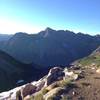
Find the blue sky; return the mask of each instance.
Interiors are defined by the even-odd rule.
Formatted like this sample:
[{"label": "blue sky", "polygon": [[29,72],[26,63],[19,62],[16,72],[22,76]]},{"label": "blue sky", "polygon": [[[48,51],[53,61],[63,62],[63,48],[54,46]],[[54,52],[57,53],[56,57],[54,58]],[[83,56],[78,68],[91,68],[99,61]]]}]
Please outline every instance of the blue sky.
[{"label": "blue sky", "polygon": [[93,35],[96,34],[100,34],[100,0],[0,0],[0,33],[6,33],[10,34],[20,31],[31,33],[36,33],[40,31],[45,29],[46,27],[50,27],[57,30],[62,29],[67,30],[71,30],[77,32],[81,32],[88,33]]}]

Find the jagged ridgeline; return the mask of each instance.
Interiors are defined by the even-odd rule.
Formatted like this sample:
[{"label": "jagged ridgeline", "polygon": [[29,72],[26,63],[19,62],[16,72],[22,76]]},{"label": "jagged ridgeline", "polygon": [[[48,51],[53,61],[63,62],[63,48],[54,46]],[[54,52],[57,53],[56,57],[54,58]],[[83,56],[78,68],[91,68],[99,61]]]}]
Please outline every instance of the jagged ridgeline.
[{"label": "jagged ridgeline", "polygon": [[93,36],[86,34],[80,33],[74,34],[76,33],[66,30],[67,31],[61,30],[54,30],[50,28],[46,28],[45,30],[40,32],[37,34],[31,34],[23,33],[21,32],[17,33],[13,36],[5,43],[1,43],[0,47],[1,49],[2,50],[6,52],[13,57],[21,62],[28,64],[33,63],[37,64],[43,67],[54,66],[58,65],[65,66],[78,59],[89,55],[91,53],[100,45],[100,37],[99,35],[95,36]]}]

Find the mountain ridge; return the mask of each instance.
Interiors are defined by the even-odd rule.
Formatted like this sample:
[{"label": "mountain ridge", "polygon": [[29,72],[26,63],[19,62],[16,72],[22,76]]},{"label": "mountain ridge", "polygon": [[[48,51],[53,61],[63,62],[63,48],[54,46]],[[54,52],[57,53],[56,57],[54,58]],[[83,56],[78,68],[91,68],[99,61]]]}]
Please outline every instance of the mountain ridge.
[{"label": "mountain ridge", "polygon": [[[30,34],[30,35],[26,33],[22,33],[22,32],[16,34],[10,39],[5,43],[3,47],[0,47],[1,49],[2,50],[6,52],[10,55],[14,57],[16,59],[24,63],[31,64],[29,63],[34,63],[45,67],[50,66],[54,66],[58,65],[65,66],[69,64],[75,60],[86,56],[88,55],[100,45],[100,40],[99,36],[93,36],[85,34],[80,33],[76,34],[73,32],[66,30],[67,31],[61,30],[54,30],[50,28],[48,28],[43,31],[42,31],[37,34]],[[54,58],[53,60],[51,59]],[[44,61],[46,60],[47,62]]]}]

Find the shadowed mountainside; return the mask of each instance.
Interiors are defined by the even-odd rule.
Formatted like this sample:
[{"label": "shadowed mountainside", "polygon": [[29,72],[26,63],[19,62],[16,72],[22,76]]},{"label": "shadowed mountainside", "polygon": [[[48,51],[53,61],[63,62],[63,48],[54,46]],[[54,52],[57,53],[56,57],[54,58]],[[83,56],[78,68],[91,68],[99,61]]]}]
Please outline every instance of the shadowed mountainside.
[{"label": "shadowed mountainside", "polygon": [[[33,80],[37,80],[38,79],[42,76],[45,75],[46,71],[41,70],[35,68],[32,66],[37,66],[39,65],[34,65],[24,64],[16,60],[12,57],[10,56],[6,53],[2,51],[0,51],[0,92],[6,90],[8,90],[22,84],[24,84]],[[24,81],[20,84],[17,84],[19,80],[23,80]],[[42,71],[45,73],[41,73],[41,71]]]},{"label": "shadowed mountainside", "polygon": [[9,54],[16,59],[22,62],[27,64],[34,63],[39,65],[43,67],[54,66],[58,65],[63,66],[65,66],[78,59],[89,55],[92,52],[100,45],[100,36],[92,36],[85,34],[80,33],[74,34],[76,33],[66,30],[67,31],[61,30],[57,30],[57,31],[50,28],[46,28],[45,30],[40,32],[37,34],[32,34],[30,35],[26,33],[17,33],[11,38],[3,45],[3,43],[1,47],[0,47],[1,49]]}]

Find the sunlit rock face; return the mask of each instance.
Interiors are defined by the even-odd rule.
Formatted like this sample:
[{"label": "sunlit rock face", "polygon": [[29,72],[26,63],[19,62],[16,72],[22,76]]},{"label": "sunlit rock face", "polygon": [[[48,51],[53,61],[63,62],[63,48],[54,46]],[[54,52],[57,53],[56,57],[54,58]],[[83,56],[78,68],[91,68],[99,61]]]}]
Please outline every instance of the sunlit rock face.
[{"label": "sunlit rock face", "polygon": [[58,67],[56,67],[52,68],[49,72],[47,77],[46,86],[47,86],[54,82],[55,81],[64,79],[63,78],[64,74],[63,69]]}]

